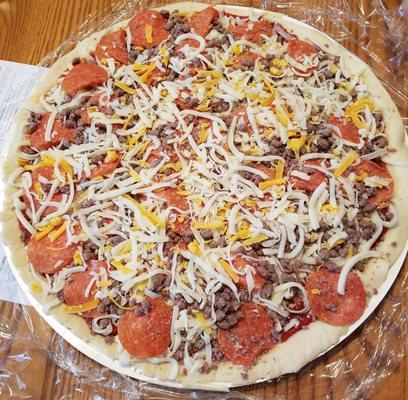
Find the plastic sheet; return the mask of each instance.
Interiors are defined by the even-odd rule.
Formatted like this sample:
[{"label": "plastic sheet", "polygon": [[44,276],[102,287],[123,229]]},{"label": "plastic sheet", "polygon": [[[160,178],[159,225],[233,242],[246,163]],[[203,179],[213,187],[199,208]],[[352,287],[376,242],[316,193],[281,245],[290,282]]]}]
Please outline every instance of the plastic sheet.
[{"label": "plastic sheet", "polygon": [[[0,391],[2,399],[39,399],[39,383],[36,379],[36,368],[40,368],[37,361],[47,362],[45,369],[53,369],[54,375],[44,377],[53,381],[47,383],[61,399],[91,398],[101,400],[111,398],[113,392],[119,398],[132,399],[141,397],[179,399],[256,399],[261,397],[253,396],[254,388],[239,389],[229,393],[187,392],[160,388],[119,375],[85,357],[50,330],[31,307],[15,305],[10,315],[1,315],[0,320],[0,353],[3,359],[0,365]],[[279,389],[271,391],[267,398],[275,400],[290,400],[314,393],[313,398],[317,400],[336,398],[348,400],[360,399],[369,394],[386,377],[393,371],[404,355],[404,341],[408,328],[408,288],[404,269],[386,299],[370,319],[341,345],[348,352],[342,351],[337,347],[296,374],[282,377],[279,381],[261,384],[262,387],[277,385]],[[363,51],[363,59],[372,67],[383,82],[402,112],[408,101],[406,89],[408,78],[407,44],[404,40],[404,19],[408,18],[408,5],[406,1],[399,7],[388,10],[380,0],[366,1],[338,1],[335,6],[316,7],[314,0],[289,2],[277,1],[226,1],[227,4],[247,5],[284,13],[306,22],[327,33],[352,51],[360,47]],[[73,36],[42,61],[41,65],[48,66],[72,48],[76,42],[94,32],[133,15],[138,9],[149,8],[169,2],[137,2],[120,1],[110,10],[103,10],[90,16],[77,30]],[[64,389],[67,383],[67,372],[70,377],[72,391],[68,394]],[[408,115],[403,115],[408,126]]]}]

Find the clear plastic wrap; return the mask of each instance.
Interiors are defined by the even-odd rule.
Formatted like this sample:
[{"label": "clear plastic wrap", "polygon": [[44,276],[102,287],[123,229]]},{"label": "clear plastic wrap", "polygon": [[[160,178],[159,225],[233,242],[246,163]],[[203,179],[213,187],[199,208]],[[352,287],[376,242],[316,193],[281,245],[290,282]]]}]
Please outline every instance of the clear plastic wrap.
[{"label": "clear plastic wrap", "polygon": [[[404,355],[408,326],[408,285],[405,277],[408,266],[406,264],[387,296],[372,316],[343,343],[304,368],[299,373],[281,377],[279,380],[234,390],[228,393],[191,392],[166,389],[122,376],[87,358],[52,331],[31,307],[18,305],[6,309],[11,311],[0,316],[0,352],[2,359],[0,370],[0,393],[2,399],[40,399],[43,380],[48,380],[44,387],[53,388],[48,398],[59,399],[132,399],[141,397],[175,399],[261,399],[260,391],[269,399],[288,400],[296,398],[310,398],[320,400],[332,398],[350,400],[365,398],[385,378],[394,370]],[[408,17],[408,3],[404,0],[399,7],[387,9],[381,0],[365,1],[340,0],[324,7],[311,0],[286,2],[282,1],[251,1],[237,0],[223,3],[254,7],[283,13],[308,23],[327,33],[369,64],[384,84],[398,106],[407,127],[408,123],[407,105],[408,99],[406,89],[408,82],[408,48],[404,34],[404,22]],[[139,10],[169,3],[146,1],[119,1],[113,8],[99,11],[88,18],[72,36],[41,62],[42,66],[49,67],[60,57],[72,49],[76,42],[97,31],[129,17]],[[217,1],[206,1],[215,5],[223,2]],[[37,370],[46,376],[37,376]]]}]

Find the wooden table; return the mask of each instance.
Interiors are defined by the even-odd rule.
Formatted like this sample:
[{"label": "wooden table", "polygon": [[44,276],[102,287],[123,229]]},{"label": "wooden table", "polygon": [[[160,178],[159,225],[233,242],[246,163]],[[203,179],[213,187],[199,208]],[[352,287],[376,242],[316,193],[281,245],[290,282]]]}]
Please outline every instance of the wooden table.
[{"label": "wooden table", "polygon": [[[60,345],[75,365],[85,365],[82,378],[99,366],[68,345],[62,343],[31,307],[25,309],[6,302],[0,302],[0,399],[14,398],[83,400],[92,398],[115,399],[136,398],[117,391],[111,391],[95,382],[89,385],[72,377],[68,371],[55,363],[51,355],[53,349]],[[247,387],[239,391],[265,399],[282,400],[343,399],[348,387],[356,386],[363,379],[369,368],[383,367],[387,360],[386,355],[372,354],[378,341],[378,327],[384,315],[390,314],[395,298],[400,296],[401,288],[405,287],[405,293],[400,300],[406,304],[407,298],[407,287],[404,283],[402,273],[387,298],[373,317],[348,341],[317,361],[298,376],[284,377],[278,382]],[[117,1],[103,0],[0,0],[0,59],[35,64],[71,34],[76,26],[87,18],[90,13],[106,8],[111,9]],[[408,398],[407,368],[408,358],[404,357],[401,362],[393,364],[394,371],[377,385],[371,393],[355,392],[355,399],[390,400],[400,400]],[[394,337],[398,351],[407,351],[406,329],[393,330],[392,325],[385,328],[385,334]],[[349,0],[352,9],[361,15],[367,15],[371,22],[378,17],[369,13],[371,1],[365,0],[358,2]],[[309,0],[308,3],[318,7],[334,6],[341,2],[321,0]],[[393,46],[376,46],[379,56],[389,58]],[[359,44],[349,42],[350,50],[365,58]],[[369,30],[367,38],[376,44],[377,32]],[[395,0],[384,1],[388,7],[395,7],[399,2]],[[159,392],[152,396],[147,395],[143,398],[168,398]],[[340,372],[336,373],[337,360],[344,360]],[[260,2],[245,0],[240,3],[257,6]],[[354,361],[354,356],[362,349],[363,355]],[[126,380],[130,393],[134,392],[130,385],[130,380]],[[32,324],[27,324],[26,314],[31,318]],[[330,22],[325,29],[331,32],[332,27]],[[350,365],[354,366],[351,371],[346,372]],[[407,261],[403,273],[408,269]],[[116,380],[121,378],[113,375]]]}]

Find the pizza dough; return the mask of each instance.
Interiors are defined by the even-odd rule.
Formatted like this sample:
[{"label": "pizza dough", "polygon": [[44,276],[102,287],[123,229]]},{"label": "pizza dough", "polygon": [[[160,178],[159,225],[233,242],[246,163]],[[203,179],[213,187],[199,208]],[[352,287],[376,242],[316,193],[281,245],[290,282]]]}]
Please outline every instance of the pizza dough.
[{"label": "pizza dough", "polygon": [[[51,326],[69,342],[95,360],[119,372],[137,378],[170,386],[189,388],[224,390],[234,386],[245,385],[274,378],[287,373],[295,372],[337,343],[342,335],[347,331],[347,327],[337,327],[318,321],[313,322],[308,328],[300,331],[259,358],[256,364],[246,371],[240,366],[224,362],[215,370],[207,374],[184,376],[180,372],[176,379],[169,379],[171,372],[171,364],[165,362],[158,364],[140,362],[130,366],[124,366],[116,344],[107,345],[101,337],[92,335],[85,321],[78,316],[65,313],[62,306],[48,307],[54,296],[49,296],[44,299],[38,292],[38,277],[34,277],[29,265],[23,243],[19,240],[20,234],[17,218],[12,208],[11,196],[15,189],[6,183],[4,209],[2,216],[2,234],[3,240],[8,249],[8,256],[19,283],[35,307]],[[283,15],[254,9],[232,6],[216,6],[219,10],[223,9],[234,14],[248,15],[263,15],[274,22],[278,22],[291,33],[295,34],[301,39],[306,39],[333,54],[345,56],[345,69],[361,75],[369,91],[374,97],[375,105],[383,114],[390,147],[397,149],[390,159],[407,161],[407,151],[402,120],[393,101],[368,66],[333,40],[310,26]],[[371,297],[387,278],[388,270],[398,257],[405,243],[408,228],[407,192],[404,188],[408,175],[406,169],[391,165],[389,167],[394,183],[394,200],[399,216],[399,225],[386,233],[377,248],[386,256],[379,259],[372,259],[366,267],[362,275],[368,296]],[[79,43],[77,48],[56,62],[45,79],[38,86],[28,103],[36,103],[40,95],[53,86],[70,61],[83,54],[83,49],[93,49],[106,31],[101,31]],[[16,154],[23,136],[23,127],[29,115],[27,110],[22,109],[17,116],[7,149],[3,170],[3,182],[9,182],[18,167]],[[179,3],[166,7],[170,10],[177,8],[188,13],[206,8],[207,4],[193,3]],[[127,26],[125,21],[116,25],[112,29]],[[247,373],[247,377],[243,377],[243,371]]]}]

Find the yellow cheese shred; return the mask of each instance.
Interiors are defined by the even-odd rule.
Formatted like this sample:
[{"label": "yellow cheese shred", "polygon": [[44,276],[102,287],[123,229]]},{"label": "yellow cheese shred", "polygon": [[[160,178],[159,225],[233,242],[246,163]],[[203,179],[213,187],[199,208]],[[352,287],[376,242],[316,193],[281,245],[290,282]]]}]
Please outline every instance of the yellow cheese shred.
[{"label": "yellow cheese shred", "polygon": [[119,308],[122,310],[127,311],[132,311],[139,305],[137,304],[133,305],[135,306],[129,307],[123,306],[118,303],[114,298],[113,296],[109,295],[110,300]]},{"label": "yellow cheese shred", "polygon": [[192,225],[196,228],[199,229],[217,229],[224,228],[225,226],[225,222],[224,220],[220,218],[221,219],[215,219],[211,221],[205,222],[198,221],[194,221]]},{"label": "yellow cheese shred", "polygon": [[113,265],[116,269],[125,274],[132,272],[132,269],[129,268],[123,265],[121,262],[117,261],[111,261],[111,265]]},{"label": "yellow cheese shred", "polygon": [[114,83],[117,87],[121,89],[127,93],[133,95],[136,93],[136,90],[127,85],[124,82],[116,80],[115,79]]},{"label": "yellow cheese shred", "polygon": [[161,62],[163,65],[167,66],[169,62],[170,58],[170,54],[168,50],[164,47],[160,47],[159,50],[160,54],[162,55]]},{"label": "yellow cheese shred", "polygon": [[306,141],[306,137],[304,136],[302,136],[298,138],[293,138],[289,140],[288,141],[287,145],[288,149],[292,149],[296,156],[296,158],[298,158],[300,157],[300,150],[303,145],[304,147],[304,145]]},{"label": "yellow cheese shred", "polygon": [[118,156],[117,152],[114,150],[108,150],[107,152],[106,161],[107,163],[112,162],[116,160],[117,160]]},{"label": "yellow cheese shred", "polygon": [[267,237],[269,236],[262,234],[258,235],[257,235],[242,242],[242,246],[244,247],[253,245],[264,241],[269,238]]},{"label": "yellow cheese shred", "polygon": [[220,259],[219,262],[222,267],[228,275],[232,280],[232,281],[236,283],[239,279],[239,275],[236,273],[228,262],[222,259]]},{"label": "yellow cheese shred", "polygon": [[96,286],[100,288],[107,287],[111,286],[112,285],[112,281],[108,280],[101,280],[96,282]]},{"label": "yellow cheese shred", "polygon": [[286,127],[289,123],[290,121],[288,113],[285,107],[281,105],[277,105],[276,108],[275,108],[278,120],[282,125]]},{"label": "yellow cheese shred", "polygon": [[334,212],[338,210],[338,207],[335,207],[330,204],[324,204],[321,208],[321,210],[329,212]]},{"label": "yellow cheese shred", "polygon": [[128,167],[128,171],[130,175],[134,178],[137,183],[139,183],[141,180],[141,178],[137,171],[132,168],[133,167]]},{"label": "yellow cheese shred", "polygon": [[64,159],[63,158],[60,162],[60,164],[65,173],[69,174],[73,174],[73,169],[71,165]]},{"label": "yellow cheese shred", "polygon": [[366,126],[365,120],[357,113],[353,113],[355,114],[352,114],[350,118],[351,118],[353,122],[356,126],[356,127],[360,129],[364,129]]},{"label": "yellow cheese shred", "polygon": [[200,256],[201,254],[200,249],[199,251],[199,246],[196,240],[192,242],[188,243],[187,247],[190,252],[195,255]]},{"label": "yellow cheese shred", "polygon": [[54,166],[54,162],[52,161],[42,161],[38,163],[33,165],[25,165],[24,168],[27,171],[32,171],[37,169],[41,167],[47,166],[50,167]]},{"label": "yellow cheese shred", "polygon": [[74,254],[73,260],[75,265],[81,265],[82,263],[82,261],[79,251],[76,251]]},{"label": "yellow cheese shred", "polygon": [[[195,310],[191,311],[193,312],[200,323],[201,326],[205,326],[207,323],[208,322],[205,317],[203,313],[199,311]],[[211,334],[212,330],[212,328],[210,327],[206,327],[205,329],[204,327],[204,332]]]},{"label": "yellow cheese shred", "polygon": [[33,283],[31,286],[32,290],[36,293],[40,293],[42,292],[42,288],[40,284],[38,283]]},{"label": "yellow cheese shred", "polygon": [[152,35],[153,31],[152,26],[150,24],[146,24],[145,31],[145,36],[147,43],[151,44],[153,43],[153,39]]},{"label": "yellow cheese shred", "polygon": [[284,170],[284,162],[281,160],[279,160],[278,163],[276,170],[276,173],[275,178],[278,179],[282,179]]},{"label": "yellow cheese shred", "polygon": [[148,67],[146,71],[140,76],[140,78],[142,82],[146,82],[150,73],[156,68],[155,64],[153,63],[151,63]]},{"label": "yellow cheese shred", "polygon": [[362,98],[357,101],[353,104],[349,106],[345,109],[345,116],[349,118],[354,114],[365,109],[366,106],[368,106],[371,112],[375,112],[375,107],[373,101],[367,98]]},{"label": "yellow cheese shred", "polygon": [[67,224],[65,221],[60,227],[49,235],[50,242],[54,242],[55,241],[65,232],[67,225]]},{"label": "yellow cheese shred", "polygon": [[340,165],[334,173],[334,177],[338,178],[339,177],[352,165],[354,161],[358,159],[358,153],[357,153],[353,151],[346,156]]},{"label": "yellow cheese shred", "polygon": [[234,242],[238,239],[246,239],[250,237],[250,232],[248,228],[244,228],[242,229],[241,229],[231,236],[229,239],[230,242]]},{"label": "yellow cheese shred", "polygon": [[131,201],[137,206],[139,210],[142,215],[156,226],[162,228],[166,227],[165,226],[165,221],[161,220],[155,213],[148,211],[145,207],[130,196],[128,195],[127,195],[122,196]]},{"label": "yellow cheese shred", "polygon": [[362,181],[369,176],[368,175],[366,172],[363,172],[363,173],[357,176],[356,179],[358,181]]},{"label": "yellow cheese shred", "polygon": [[284,178],[280,178],[278,179],[274,179],[266,180],[262,182],[258,183],[260,184],[258,185],[261,190],[266,190],[274,186],[284,184],[285,180]]},{"label": "yellow cheese shred", "polygon": [[74,306],[65,306],[64,308],[64,312],[69,313],[80,313],[92,310],[96,308],[99,304],[99,299],[95,299],[91,301],[86,303]]}]

